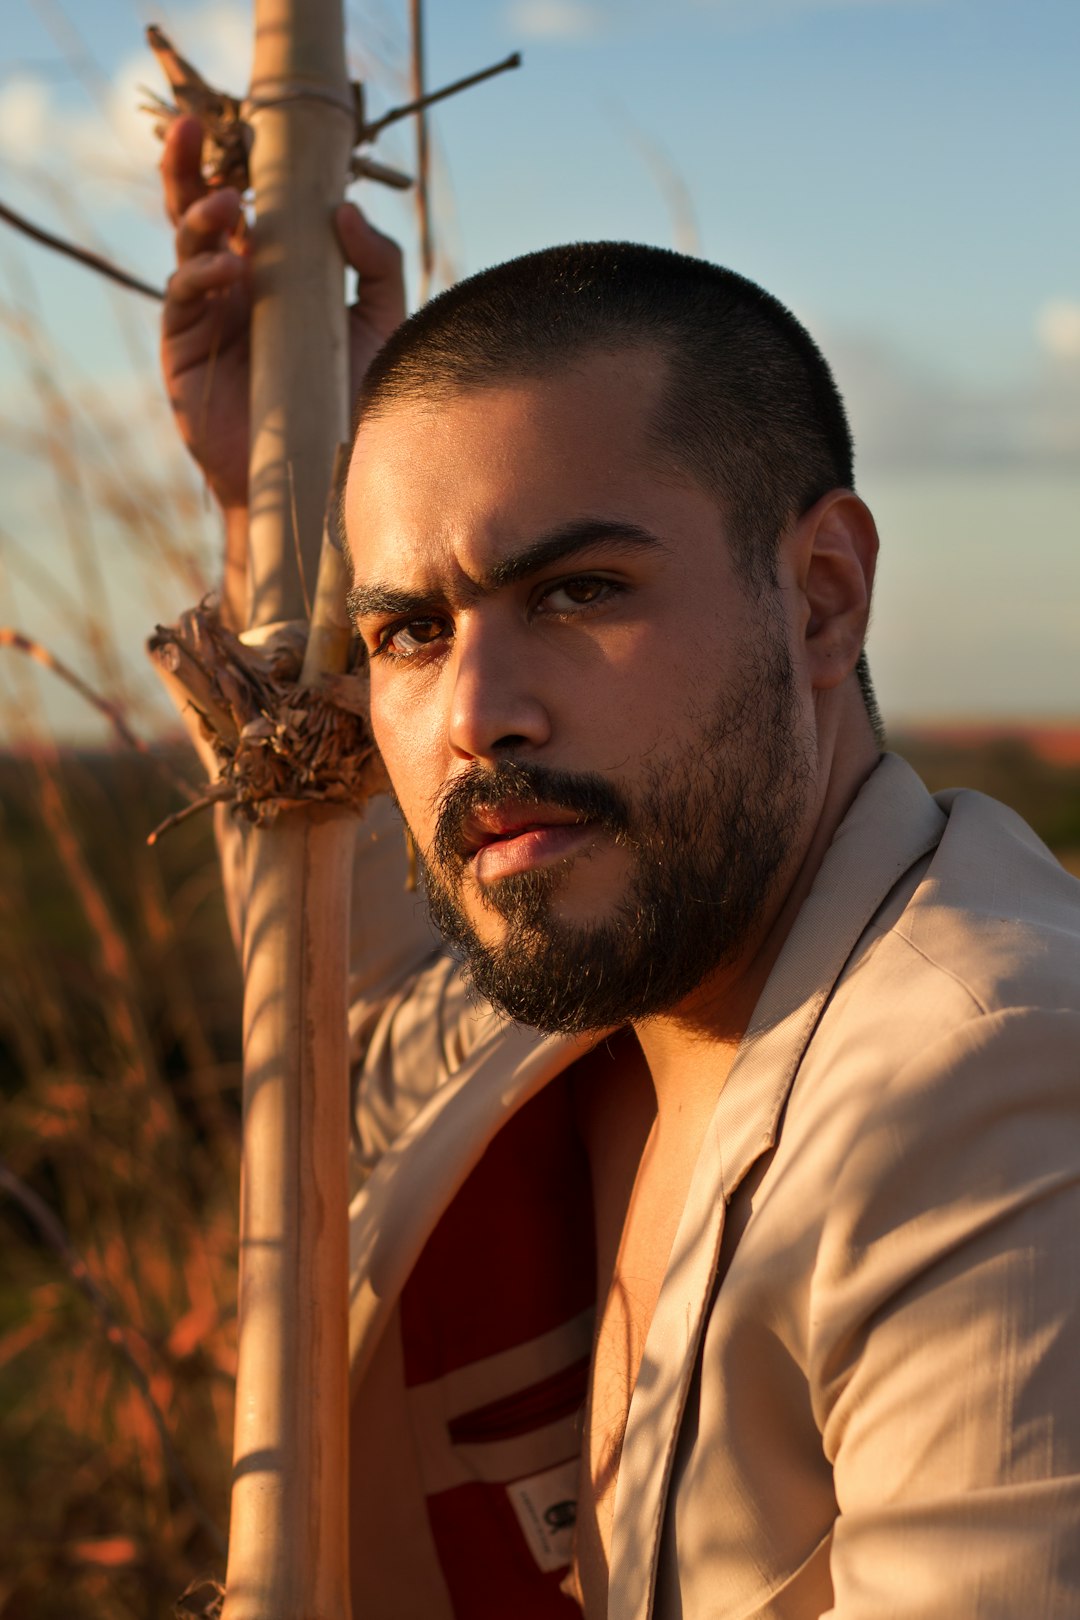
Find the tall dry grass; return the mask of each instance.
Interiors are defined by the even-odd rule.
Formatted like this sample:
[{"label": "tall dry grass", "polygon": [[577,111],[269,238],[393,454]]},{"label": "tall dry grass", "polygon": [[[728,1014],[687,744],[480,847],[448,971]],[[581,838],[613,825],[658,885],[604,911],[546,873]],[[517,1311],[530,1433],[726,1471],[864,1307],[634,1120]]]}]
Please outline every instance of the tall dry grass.
[{"label": "tall dry grass", "polygon": [[[149,851],[145,834],[179,801],[153,760],[123,754],[104,737],[92,753],[58,745],[44,700],[46,681],[8,651],[0,654],[0,1295],[0,1607],[4,1620],[105,1620],[166,1614],[193,1579],[223,1571],[232,1403],[238,1156],[238,976],[225,926],[209,826],[192,822]],[[139,732],[161,737],[163,716],[137,638],[121,631],[137,601],[145,630],[204,593],[212,577],[216,527],[172,439],[155,376],[153,324],[116,298],[117,339],[146,381],[105,388],[58,346],[37,294],[28,251],[5,241],[0,259],[0,339],[8,383],[2,431],[7,462],[38,469],[34,510],[7,502],[0,532],[0,620],[42,636]]]}]

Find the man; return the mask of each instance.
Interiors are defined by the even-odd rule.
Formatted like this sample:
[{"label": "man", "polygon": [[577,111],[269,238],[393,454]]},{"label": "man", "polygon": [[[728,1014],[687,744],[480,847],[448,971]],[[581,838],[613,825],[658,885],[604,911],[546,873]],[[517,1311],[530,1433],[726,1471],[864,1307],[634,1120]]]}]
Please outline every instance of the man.
[{"label": "man", "polygon": [[[1080,1332],[1070,1251],[1080,1219],[1080,901],[1076,886],[1014,816],[974,794],[930,797],[880,742],[863,652],[877,542],[871,515],[852,490],[849,431],[827,365],[789,313],[738,276],[655,250],[600,244],[539,254],[468,281],[388,336],[400,310],[393,251],[346,209],[337,229],[369,293],[357,335],[364,377],[343,516],[354,572],[351,608],[371,665],[372,723],[449,952],[428,940],[387,883],[386,839],[361,839],[356,967],[357,1133],[371,1173],[354,1209],[354,1578],[356,1610],[375,1616],[605,1614],[617,1617],[1080,1615]],[[166,364],[182,425],[194,437],[214,291],[230,317],[212,404],[231,434],[200,459],[231,518],[233,576],[243,561],[242,419],[228,389],[242,380],[243,264],[226,246],[237,199],[199,196],[192,135],[180,126],[165,158],[181,261],[166,310]]]}]

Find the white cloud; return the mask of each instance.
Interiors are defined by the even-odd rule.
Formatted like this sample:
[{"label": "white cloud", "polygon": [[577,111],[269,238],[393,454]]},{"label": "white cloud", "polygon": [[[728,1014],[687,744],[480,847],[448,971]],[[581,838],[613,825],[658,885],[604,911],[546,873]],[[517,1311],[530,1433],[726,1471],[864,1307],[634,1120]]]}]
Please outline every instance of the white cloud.
[{"label": "white cloud", "polygon": [[150,120],[136,109],[143,98],[137,87],[146,81],[146,66],[143,56],[126,58],[116,69],[103,107],[91,109],[68,105],[52,85],[30,78],[9,84],[0,94],[0,153],[14,164],[31,169],[60,170],[87,182],[116,179],[118,172],[132,173],[138,166],[149,172],[155,145]]},{"label": "white cloud", "polygon": [[240,0],[203,4],[186,13],[177,13],[177,36],[172,43],[194,63],[209,82],[234,94],[246,91],[250,77],[253,42],[252,7]]},{"label": "white cloud", "polygon": [[856,441],[858,466],[875,470],[910,469],[1075,468],[1080,439],[1080,368],[1040,365],[1010,383],[976,388],[911,365],[887,343],[849,331],[825,330],[812,324],[846,401]]},{"label": "white cloud", "polygon": [[574,40],[590,37],[601,31],[603,21],[599,12],[584,0],[514,0],[506,14],[508,28],[514,34],[528,38],[547,40]]},{"label": "white cloud", "polygon": [[31,157],[40,149],[46,139],[50,105],[49,91],[39,79],[22,76],[11,79],[0,91],[0,153],[17,158]]},{"label": "white cloud", "polygon": [[1037,314],[1036,331],[1041,347],[1054,359],[1072,361],[1080,359],[1080,302],[1066,299],[1055,299],[1047,302]]}]

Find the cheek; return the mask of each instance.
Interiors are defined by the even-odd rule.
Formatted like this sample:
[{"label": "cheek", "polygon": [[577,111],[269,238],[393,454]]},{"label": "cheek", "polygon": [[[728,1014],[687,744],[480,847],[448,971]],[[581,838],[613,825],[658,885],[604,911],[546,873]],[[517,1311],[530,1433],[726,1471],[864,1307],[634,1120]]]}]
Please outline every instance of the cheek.
[{"label": "cheek", "polygon": [[433,805],[442,787],[443,777],[437,729],[423,709],[379,688],[381,684],[373,677],[370,709],[372,730],[393,789],[406,821],[423,847],[428,847],[434,826]]},{"label": "cheek", "polygon": [[628,757],[647,751],[682,721],[692,695],[701,683],[701,667],[688,667],[681,646],[652,627],[636,626],[606,648],[606,655],[578,686],[573,707],[587,722],[594,744],[606,754],[625,752]]}]

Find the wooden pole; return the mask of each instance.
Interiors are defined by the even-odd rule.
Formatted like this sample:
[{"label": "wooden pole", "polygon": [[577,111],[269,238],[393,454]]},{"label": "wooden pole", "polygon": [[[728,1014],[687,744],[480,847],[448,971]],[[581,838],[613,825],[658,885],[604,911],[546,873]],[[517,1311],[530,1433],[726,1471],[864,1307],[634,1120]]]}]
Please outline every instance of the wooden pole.
[{"label": "wooden pole", "polygon": [[250,622],[255,626],[304,615],[306,595],[297,565],[293,513],[294,491],[300,549],[309,588],[313,587],[333,458],[348,424],[348,361],[342,261],[331,226],[332,209],[341,201],[355,131],[351,92],[346,72],[342,0],[257,0],[254,66],[249,119],[255,135],[250,169],[256,202],[254,237],[255,295],[252,326],[252,442],[250,472]]},{"label": "wooden pole", "polygon": [[[346,1032],[348,913],[354,822],[348,815],[319,806],[289,811],[249,836],[244,951],[244,1137],[241,1200],[239,1344],[230,1543],[223,1620],[349,1620],[348,1548],[347,1189],[348,1102]],[[334,450],[346,434],[347,347],[342,264],[330,220],[343,191],[354,129],[345,63],[342,0],[258,0],[250,120],[255,133],[250,168],[255,192],[249,620],[256,627],[299,616],[314,583]],[[344,661],[344,638],[328,633],[304,666],[304,683]]]}]

